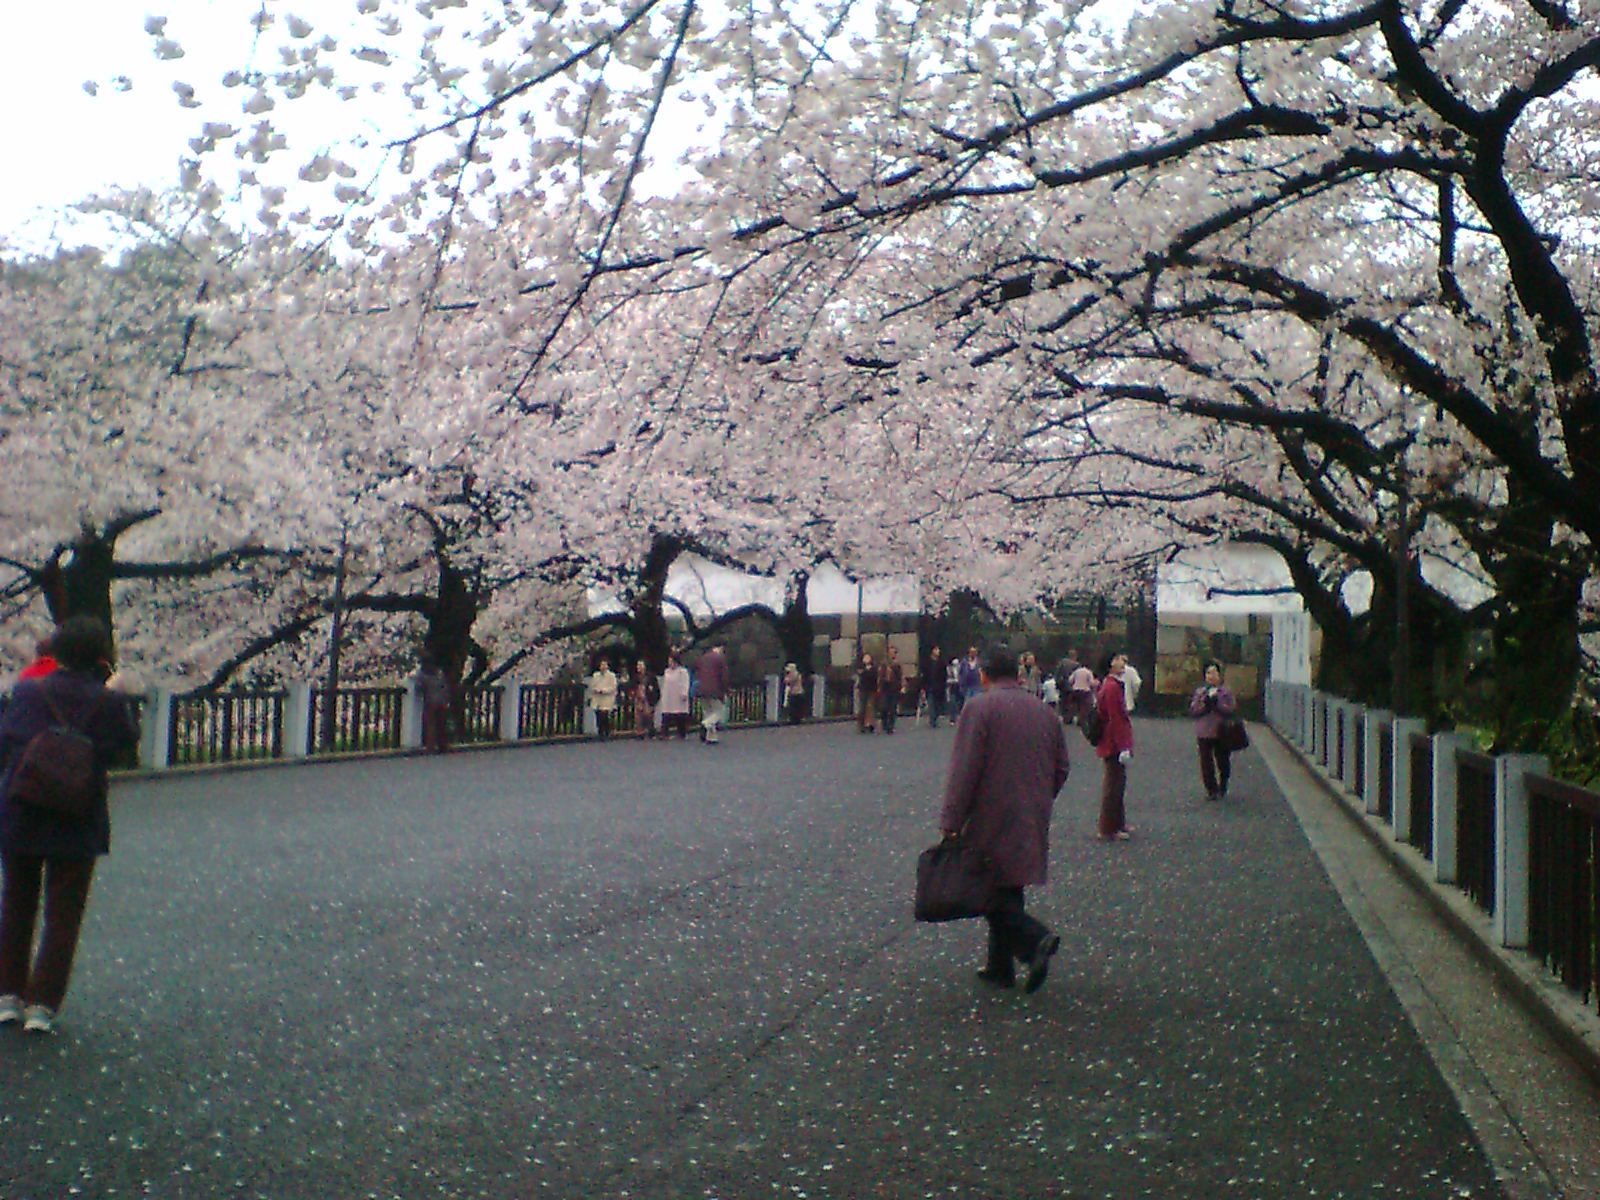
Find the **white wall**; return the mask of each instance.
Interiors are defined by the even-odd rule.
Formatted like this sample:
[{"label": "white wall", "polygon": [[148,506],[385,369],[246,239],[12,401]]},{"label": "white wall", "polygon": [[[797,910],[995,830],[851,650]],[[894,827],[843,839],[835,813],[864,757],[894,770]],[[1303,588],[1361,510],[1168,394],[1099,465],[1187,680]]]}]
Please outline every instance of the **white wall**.
[{"label": "white wall", "polygon": [[[686,604],[699,620],[743,605],[759,603],[781,612],[784,601],[784,581],[741,573],[692,555],[684,555],[670,568],[666,593]],[[830,564],[822,564],[814,570],[807,589],[808,609],[814,615],[854,615],[858,608],[858,585]],[[861,611],[868,613],[914,613],[921,610],[920,588],[914,575],[868,578],[861,589]],[[614,593],[592,588],[587,595],[590,615],[620,610],[621,605]]]}]

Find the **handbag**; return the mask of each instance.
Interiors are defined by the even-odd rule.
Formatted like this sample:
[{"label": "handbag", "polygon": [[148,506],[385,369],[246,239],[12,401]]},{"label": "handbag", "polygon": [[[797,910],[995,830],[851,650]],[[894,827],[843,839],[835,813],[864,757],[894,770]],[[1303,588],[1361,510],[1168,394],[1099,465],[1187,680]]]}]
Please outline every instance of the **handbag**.
[{"label": "handbag", "polygon": [[993,867],[988,857],[980,848],[956,838],[946,840],[922,852],[917,861],[914,915],[918,922],[939,922],[974,918],[985,915],[991,910],[995,887]]},{"label": "handbag", "polygon": [[1225,717],[1222,722],[1219,731],[1217,742],[1220,748],[1231,753],[1249,749],[1250,742],[1246,727],[1243,721],[1236,717]]}]

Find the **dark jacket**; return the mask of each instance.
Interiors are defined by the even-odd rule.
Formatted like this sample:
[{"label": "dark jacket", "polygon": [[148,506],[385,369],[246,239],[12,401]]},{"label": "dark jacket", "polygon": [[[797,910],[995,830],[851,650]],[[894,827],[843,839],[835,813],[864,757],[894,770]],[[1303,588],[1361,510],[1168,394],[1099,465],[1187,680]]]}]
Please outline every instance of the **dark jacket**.
[{"label": "dark jacket", "polygon": [[1068,777],[1069,765],[1065,728],[1054,711],[1013,682],[1003,681],[965,703],[958,722],[940,821],[941,830],[959,832],[989,855],[1002,886],[1019,887],[1046,882],[1049,828],[1055,797]]},{"label": "dark jacket", "polygon": [[698,697],[708,700],[723,700],[727,694],[729,683],[729,671],[725,656],[716,652],[708,652],[697,662],[695,680]]},{"label": "dark jacket", "polygon": [[[106,771],[112,759],[137,743],[137,728],[124,695],[109,690],[92,675],[59,670],[46,678],[19,683],[0,723],[0,853],[61,858],[90,858],[110,852],[110,833]],[[46,693],[68,721],[90,738],[96,749],[97,795],[90,813],[80,818],[45,812],[12,801],[9,796],[11,773],[22,751],[32,737],[56,722],[46,702]]]},{"label": "dark jacket", "polygon": [[1110,759],[1125,750],[1132,751],[1134,745],[1131,721],[1127,708],[1124,687],[1121,681],[1113,676],[1108,676],[1100,685],[1096,706],[1104,723],[1102,735],[1096,746],[1096,754],[1103,759]]},{"label": "dark jacket", "polygon": [[886,661],[878,673],[878,691],[880,696],[891,699],[898,699],[904,688],[904,667],[898,661],[892,662]]},{"label": "dark jacket", "polygon": [[947,674],[948,664],[944,658],[934,659],[930,657],[925,661],[920,672],[922,688],[930,698],[942,702],[947,698],[948,678]]},{"label": "dark jacket", "polygon": [[860,694],[864,697],[877,695],[879,688],[879,672],[877,666],[866,666],[859,669],[857,675],[857,683]]}]

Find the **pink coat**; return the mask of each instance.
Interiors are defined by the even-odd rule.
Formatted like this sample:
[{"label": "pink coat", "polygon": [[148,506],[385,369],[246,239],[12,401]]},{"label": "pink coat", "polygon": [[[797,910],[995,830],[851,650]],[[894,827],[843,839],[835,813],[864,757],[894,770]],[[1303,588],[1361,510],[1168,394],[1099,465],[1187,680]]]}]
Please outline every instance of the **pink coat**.
[{"label": "pink coat", "polygon": [[1100,739],[1096,746],[1096,754],[1103,759],[1110,759],[1125,750],[1131,752],[1134,746],[1132,725],[1127,709],[1123,684],[1116,676],[1108,676],[1100,687],[1096,702],[1097,707],[1104,723],[1104,728]]},{"label": "pink coat", "polygon": [[1056,794],[1067,779],[1069,766],[1065,728],[1055,712],[1012,681],[997,683],[965,703],[958,721],[940,821],[941,830],[963,832],[968,841],[982,848],[996,867],[1001,886],[1016,887],[1045,883],[1048,857],[1048,832]]},{"label": "pink coat", "polygon": [[1203,684],[1193,693],[1189,707],[1190,715],[1196,718],[1195,735],[1197,740],[1215,739],[1219,736],[1223,718],[1236,712],[1237,704],[1233,693],[1225,686],[1219,686],[1214,698],[1207,696],[1208,688]]}]

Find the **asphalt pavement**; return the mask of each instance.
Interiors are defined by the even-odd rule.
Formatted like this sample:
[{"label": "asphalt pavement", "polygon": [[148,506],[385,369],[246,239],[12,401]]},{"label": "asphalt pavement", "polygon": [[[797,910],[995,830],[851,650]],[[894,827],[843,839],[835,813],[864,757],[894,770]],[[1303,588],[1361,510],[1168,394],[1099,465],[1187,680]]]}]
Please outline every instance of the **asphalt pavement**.
[{"label": "asphalt pavement", "polygon": [[910,918],[914,856],[932,840],[951,733],[903,726],[895,736],[860,737],[847,724],[730,732],[717,747],[612,741],[124,782],[115,788],[113,852],[97,876],[76,974],[56,1037],[0,1033],[0,1197],[405,1198],[639,1197],[654,1200],[857,1197],[1465,1198],[1502,1196],[1485,1156],[1257,752],[1241,755],[1227,802],[1203,800],[1188,722],[1139,721],[1128,795],[1134,841],[1106,845],[1093,837],[1099,766],[1073,730],[1074,772],[1056,808],[1050,885],[1030,891],[1030,908],[1059,931],[1063,944],[1045,988],[1030,998],[980,985],[982,925],[917,926]]}]

